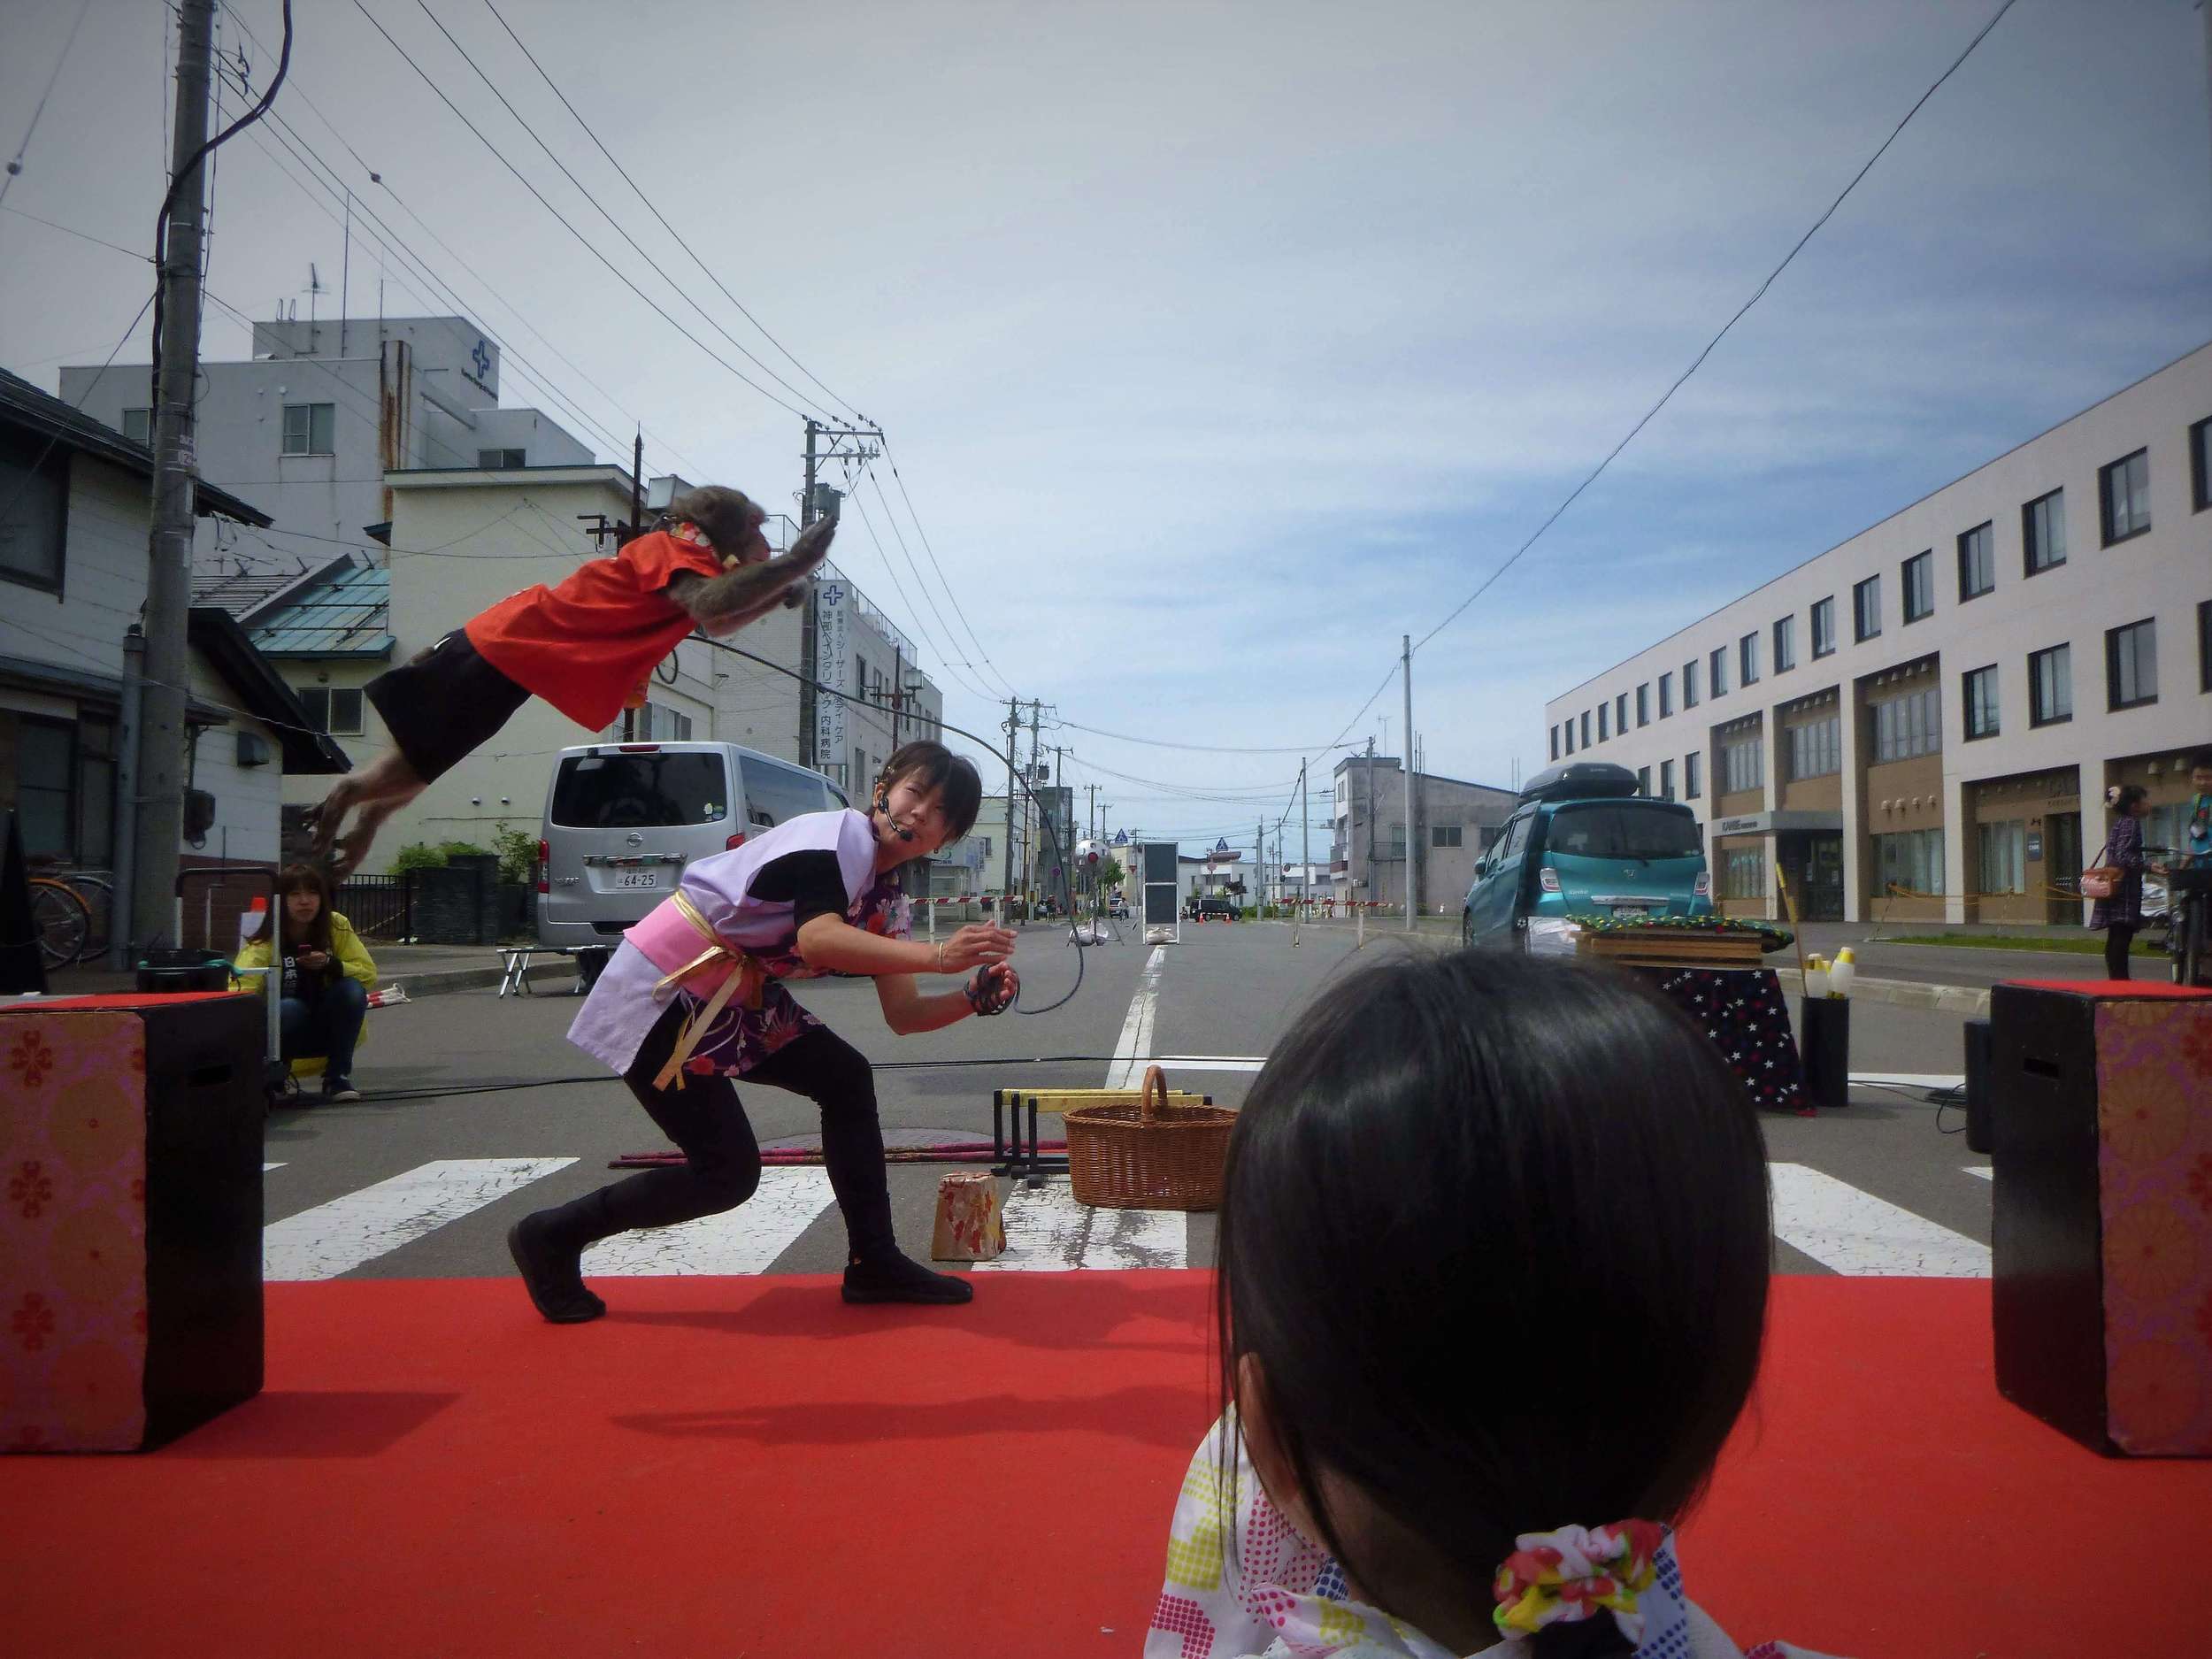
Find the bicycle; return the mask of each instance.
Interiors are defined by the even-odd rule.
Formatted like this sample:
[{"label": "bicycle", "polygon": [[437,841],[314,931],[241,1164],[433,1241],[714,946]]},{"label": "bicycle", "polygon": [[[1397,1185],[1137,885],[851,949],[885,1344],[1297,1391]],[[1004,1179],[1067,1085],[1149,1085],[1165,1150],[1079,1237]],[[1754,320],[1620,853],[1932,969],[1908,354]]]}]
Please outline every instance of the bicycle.
[{"label": "bicycle", "polygon": [[2203,984],[2212,965],[2212,862],[2193,857],[2174,848],[2145,847],[2146,857],[2163,860],[2147,873],[2162,884],[2167,902],[2162,917],[2145,916],[2147,926],[2162,920],[2166,929],[2165,947],[2170,961],[2172,983],[2184,986]]},{"label": "bicycle", "polygon": [[54,877],[40,875],[29,878],[32,919],[43,964],[50,971],[68,966],[81,959],[92,935],[91,914],[84,901],[67,882]]}]

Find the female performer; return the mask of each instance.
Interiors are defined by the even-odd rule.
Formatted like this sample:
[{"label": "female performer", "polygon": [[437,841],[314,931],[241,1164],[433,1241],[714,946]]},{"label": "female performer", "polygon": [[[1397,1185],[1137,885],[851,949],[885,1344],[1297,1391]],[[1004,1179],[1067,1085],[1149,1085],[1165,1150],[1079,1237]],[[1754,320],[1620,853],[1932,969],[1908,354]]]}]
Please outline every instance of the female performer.
[{"label": "female performer", "polygon": [[[571,1028],[571,1040],[620,1073],[646,1111],[686,1156],[685,1164],[647,1171],[521,1221],[508,1233],[510,1249],[534,1304],[549,1322],[583,1322],[603,1315],[605,1303],[582,1284],[580,1256],[588,1245],[625,1230],[670,1225],[731,1209],[750,1198],[759,1184],[761,1156],[732,1079],[783,1087],[817,1101],[823,1113],[825,1164],[849,1235],[841,1294],[848,1302],[967,1302],[973,1293],[965,1278],[938,1274],[901,1255],[895,1245],[872,1070],[864,1056],[798,1005],[780,981],[832,972],[873,977],[887,1024],[900,1035],[926,1032],[1010,1006],[1019,984],[1007,960],[1016,935],[993,926],[967,926],[934,947],[910,941],[910,906],[894,878],[898,867],[965,835],[979,806],[980,781],[972,764],[932,741],[899,748],[879,778],[871,808],[803,815],[685,869],[676,894],[627,933]],[[928,996],[917,991],[914,975],[964,972],[979,969],[963,989]]]}]

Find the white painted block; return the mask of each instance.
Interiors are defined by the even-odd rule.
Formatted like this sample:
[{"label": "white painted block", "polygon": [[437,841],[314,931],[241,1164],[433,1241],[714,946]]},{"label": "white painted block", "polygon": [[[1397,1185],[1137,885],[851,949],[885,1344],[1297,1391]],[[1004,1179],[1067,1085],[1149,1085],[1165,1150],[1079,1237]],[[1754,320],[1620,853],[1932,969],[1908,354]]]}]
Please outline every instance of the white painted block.
[{"label": "white painted block", "polygon": [[826,1170],[818,1166],[764,1168],[756,1194],[736,1209],[672,1227],[626,1233],[590,1247],[582,1257],[586,1277],[706,1275],[728,1276],[762,1273],[835,1201]]},{"label": "white painted block", "polygon": [[1981,1179],[1993,1181],[1993,1165],[1977,1165],[1975,1166],[1963,1166],[1964,1172]]},{"label": "white painted block", "polygon": [[338,1277],[575,1162],[573,1157],[459,1159],[436,1161],[282,1219],[264,1230],[264,1276],[270,1281],[317,1280]]},{"label": "white painted block", "polygon": [[1068,1181],[1057,1179],[1035,1190],[1016,1182],[1003,1210],[1009,1248],[997,1260],[974,1263],[975,1271],[1068,1271],[1080,1269],[1184,1268],[1188,1262],[1188,1221],[1185,1212],[1095,1208],[1076,1202]]},{"label": "white painted block", "polygon": [[1876,1276],[1987,1278],[1992,1273],[1990,1248],[1805,1165],[1779,1163],[1770,1164],[1776,1237],[1840,1274]]}]

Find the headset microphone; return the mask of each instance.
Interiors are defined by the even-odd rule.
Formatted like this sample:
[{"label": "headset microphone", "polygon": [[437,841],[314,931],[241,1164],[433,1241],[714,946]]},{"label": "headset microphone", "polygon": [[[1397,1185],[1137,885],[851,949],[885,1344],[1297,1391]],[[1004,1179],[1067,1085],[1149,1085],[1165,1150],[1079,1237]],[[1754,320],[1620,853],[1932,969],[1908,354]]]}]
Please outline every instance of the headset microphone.
[{"label": "headset microphone", "polygon": [[916,839],[914,831],[910,828],[901,826],[890,811],[887,789],[879,786],[876,800],[876,810],[883,813],[893,833],[902,841],[910,843]]}]

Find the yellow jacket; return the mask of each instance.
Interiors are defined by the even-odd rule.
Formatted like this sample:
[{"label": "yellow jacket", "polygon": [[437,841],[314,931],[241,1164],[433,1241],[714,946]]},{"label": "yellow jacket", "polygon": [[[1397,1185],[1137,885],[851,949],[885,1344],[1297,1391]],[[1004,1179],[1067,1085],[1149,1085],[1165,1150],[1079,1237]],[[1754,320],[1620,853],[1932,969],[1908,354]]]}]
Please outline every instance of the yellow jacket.
[{"label": "yellow jacket", "polygon": [[[374,964],[347,918],[334,910],[330,914],[333,949],[345,975],[361,983],[367,991],[376,989],[376,971]],[[270,946],[266,938],[258,938],[242,946],[233,963],[237,968],[262,968],[270,964]],[[327,1062],[320,1056],[295,1059],[289,1067],[296,1077],[312,1077],[322,1073]],[[257,988],[267,984],[271,976],[263,974],[243,981],[233,976],[232,989]],[[365,1042],[368,1023],[365,1013],[357,1045]]]}]

